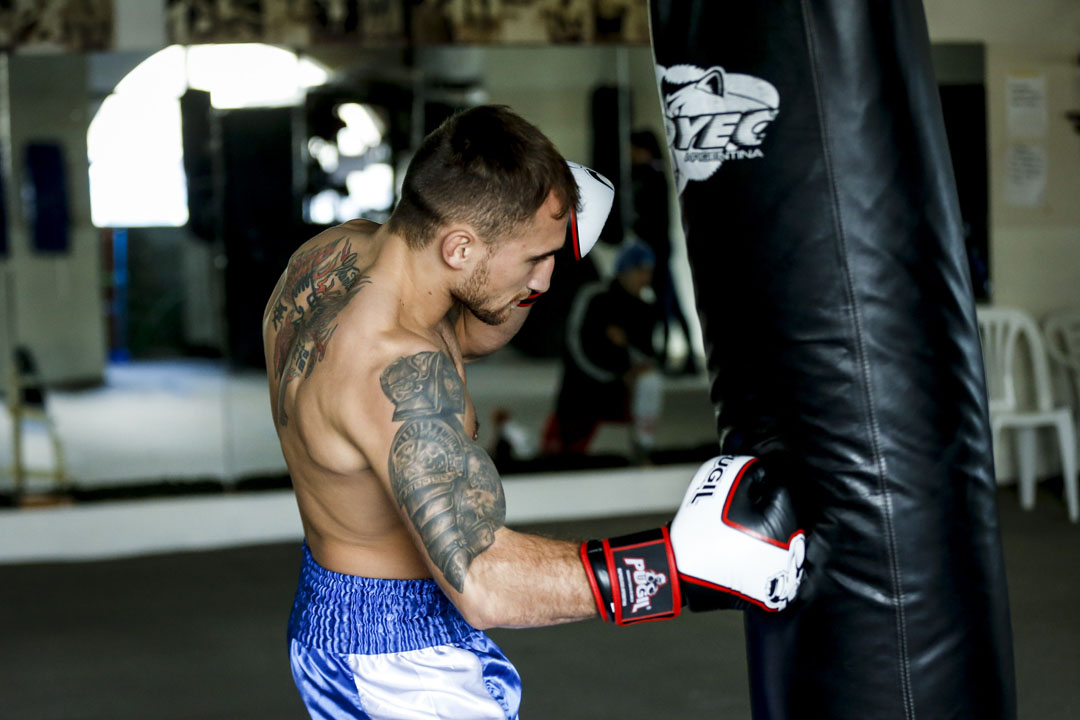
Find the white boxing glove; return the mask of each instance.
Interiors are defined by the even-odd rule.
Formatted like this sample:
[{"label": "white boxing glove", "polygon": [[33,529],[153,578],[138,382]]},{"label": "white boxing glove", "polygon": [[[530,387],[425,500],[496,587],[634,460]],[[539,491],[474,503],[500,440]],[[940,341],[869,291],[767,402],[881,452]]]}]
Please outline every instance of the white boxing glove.
[{"label": "white boxing glove", "polygon": [[575,259],[581,260],[595,246],[612,208],[614,199],[614,186],[607,178],[592,169],[573,162],[566,161],[578,186],[581,211],[571,210],[570,227]]},{"label": "white boxing glove", "polygon": [[[684,595],[692,611],[719,607],[745,607],[747,603],[772,611],[782,610],[794,599],[801,581],[805,556],[805,534],[798,526],[788,493],[780,484],[769,480],[760,461],[750,456],[719,456],[703,464],[696,473],[670,526],[670,535]],[[729,595],[741,598],[745,603],[734,602]]]},{"label": "white boxing glove", "polygon": [[[572,208],[570,212],[569,229],[570,240],[576,261],[584,258],[597,243],[613,205],[614,197],[614,186],[607,178],[592,169],[574,162],[566,161],[578,188],[580,210]],[[535,291],[519,303],[519,307],[529,307],[543,294]]]},{"label": "white boxing glove", "polygon": [[754,457],[722,455],[709,460],[698,469],[670,526],[615,538],[588,541],[581,546],[581,556],[602,618],[622,624],[676,617],[684,604],[692,610],[759,608],[768,611],[782,611],[795,597],[803,576],[806,537],[796,522],[789,495],[780,484],[767,478],[761,463]]}]

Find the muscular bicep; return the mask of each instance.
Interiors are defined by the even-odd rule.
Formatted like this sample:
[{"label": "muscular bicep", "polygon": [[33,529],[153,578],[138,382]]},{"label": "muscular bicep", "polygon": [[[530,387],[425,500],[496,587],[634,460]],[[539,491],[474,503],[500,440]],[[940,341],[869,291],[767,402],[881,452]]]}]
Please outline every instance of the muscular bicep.
[{"label": "muscular bicep", "polygon": [[421,542],[433,568],[438,570],[453,589],[463,592],[468,570],[474,559],[494,544],[496,531],[503,526],[505,519],[505,501],[501,482],[492,461],[466,430],[463,423],[466,404],[464,385],[451,359],[445,353],[430,351],[400,357],[388,365],[380,374],[380,388],[392,405],[393,434],[387,453],[386,473],[390,491]]}]

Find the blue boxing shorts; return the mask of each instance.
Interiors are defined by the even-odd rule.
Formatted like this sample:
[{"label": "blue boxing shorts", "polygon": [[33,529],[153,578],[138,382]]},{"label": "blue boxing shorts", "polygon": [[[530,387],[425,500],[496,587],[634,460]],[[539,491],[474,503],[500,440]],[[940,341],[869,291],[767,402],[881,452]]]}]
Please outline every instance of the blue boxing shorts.
[{"label": "blue boxing shorts", "polygon": [[313,720],[352,718],[376,720],[512,720],[518,717],[521,693],[520,676],[505,655],[484,633],[469,625],[433,580],[395,580],[360,577],[330,571],[316,564],[305,542],[300,577],[289,624],[290,658],[294,681]]}]

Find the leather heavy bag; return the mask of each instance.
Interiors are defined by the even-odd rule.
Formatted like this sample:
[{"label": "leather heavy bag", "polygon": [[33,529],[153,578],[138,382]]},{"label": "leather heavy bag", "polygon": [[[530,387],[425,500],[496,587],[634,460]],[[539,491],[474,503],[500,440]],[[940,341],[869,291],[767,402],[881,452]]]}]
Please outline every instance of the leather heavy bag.
[{"label": "leather heavy bag", "polygon": [[652,0],[651,18],[657,77],[682,211],[724,452],[762,455],[783,469],[809,537],[806,584],[793,609],[774,615],[748,614],[746,629],[754,718],[904,719],[1016,717],[1011,630],[997,514],[981,354],[952,171],[929,54],[926,20],[918,0],[776,0],[770,1]]}]

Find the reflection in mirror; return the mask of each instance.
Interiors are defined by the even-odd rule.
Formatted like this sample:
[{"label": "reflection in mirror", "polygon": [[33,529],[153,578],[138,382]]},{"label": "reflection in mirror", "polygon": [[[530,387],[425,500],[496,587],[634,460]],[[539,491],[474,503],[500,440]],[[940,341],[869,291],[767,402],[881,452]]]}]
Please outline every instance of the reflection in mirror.
[{"label": "reflection in mirror", "polygon": [[[386,221],[411,152],[426,133],[457,109],[483,103],[507,103],[546,132],[567,158],[597,167],[621,189],[604,241],[586,263],[560,263],[553,287],[510,347],[470,370],[470,387],[482,419],[483,440],[507,473],[563,466],[542,451],[551,448],[556,399],[566,370],[565,340],[580,289],[613,279],[621,242],[636,238],[660,250],[656,218],[669,232],[647,296],[681,312],[658,330],[654,347],[663,349],[665,420],[675,413],[684,423],[661,423],[652,461],[680,460],[716,443],[704,379],[692,371],[703,353],[665,153],[650,198],[668,198],[666,203],[636,200],[642,179],[631,159],[631,133],[664,137],[648,47],[576,46],[551,47],[441,46],[363,51],[333,44],[303,55],[266,44],[169,46],[159,52],[11,57],[8,70],[9,186],[11,253],[4,275],[4,357],[20,346],[34,353],[67,456],[65,476],[72,491],[88,497],[169,487],[182,490],[288,485],[269,414],[259,325],[264,304],[294,248],[326,227],[357,217]],[[955,161],[976,289],[987,288],[985,135],[973,134],[985,112],[982,45],[946,45],[933,49]],[[33,171],[27,149],[50,139],[62,154],[72,242],[67,254],[40,244],[26,197]],[[594,466],[632,462],[632,426],[616,417],[596,425],[585,462]],[[48,466],[55,453],[47,432],[24,442],[27,463]],[[27,486],[48,489],[47,477]]]},{"label": "reflection in mirror", "polygon": [[[31,209],[15,201],[10,233],[14,250],[5,278],[5,349],[21,343],[32,349],[66,460],[67,496],[80,499],[288,484],[268,412],[259,324],[264,304],[294,247],[324,228],[354,217],[385,221],[412,150],[424,135],[456,109],[484,102],[510,103],[549,134],[567,157],[588,163],[595,138],[621,133],[619,127],[592,127],[594,88],[629,82],[631,64],[643,98],[651,98],[651,69],[645,48],[424,48],[407,57],[395,48],[363,53],[334,45],[303,56],[279,48],[251,45],[169,47],[153,53],[14,56],[8,72],[10,121],[9,198],[20,197],[31,171],[19,151],[43,138],[56,140],[66,175],[64,199],[70,211],[70,252],[50,252],[34,245]],[[516,446],[524,457],[536,453],[558,380],[558,351],[561,335],[554,292],[550,309],[538,308],[529,340],[475,370],[474,391],[484,416],[485,443],[494,448],[500,438],[528,436]],[[29,433],[20,465],[46,468],[57,456],[46,434]],[[616,461],[626,443],[625,426],[599,432],[596,452]],[[591,275],[609,274],[615,248],[598,249]],[[22,477],[22,489],[35,493],[53,490],[48,477]],[[507,382],[527,367],[533,382]],[[647,102],[638,119],[658,121]],[[0,489],[10,499],[13,484]]]},{"label": "reflection in mirror", "polygon": [[[629,418],[613,416],[596,426],[585,456],[558,462],[548,455],[561,380],[566,374],[567,322],[583,312],[579,294],[613,279],[623,242],[641,239],[660,253],[646,297],[686,317],[669,316],[656,331],[654,348],[662,348],[663,402],[651,462],[679,461],[716,443],[704,378],[693,372],[703,354],[670,173],[664,154],[634,165],[630,137],[664,137],[649,49],[644,46],[487,47],[447,46],[367,50],[331,45],[302,54],[262,44],[169,46],[157,52],[11,57],[8,66],[10,141],[7,163],[11,258],[5,275],[4,356],[18,345],[33,351],[66,453],[66,474],[73,492],[99,496],[166,486],[182,490],[288,485],[267,406],[260,322],[265,302],[294,248],[326,227],[357,217],[386,221],[412,151],[424,135],[456,109],[487,102],[508,104],[545,131],[567,158],[597,167],[620,188],[619,201],[603,241],[585,263],[559,261],[554,283],[514,342],[495,356],[470,368],[470,386],[481,417],[481,439],[507,472],[632,463],[635,450]],[[976,288],[986,288],[986,175],[984,121],[982,46],[935,47],[945,115],[958,177]],[[66,253],[37,242],[32,207],[22,202],[34,171],[27,147],[58,146],[72,240]],[[31,464],[48,465],[55,454],[46,432],[23,446]],[[645,167],[658,168],[642,201]]]}]

